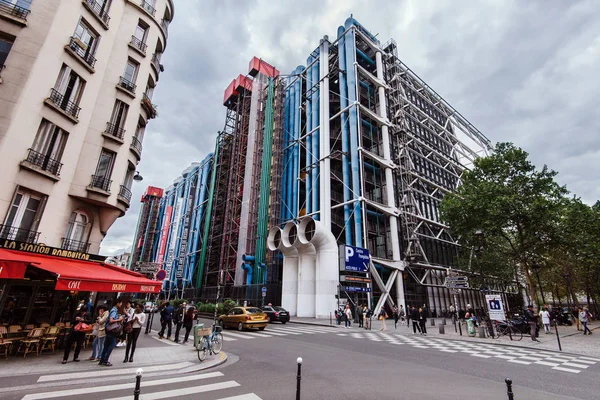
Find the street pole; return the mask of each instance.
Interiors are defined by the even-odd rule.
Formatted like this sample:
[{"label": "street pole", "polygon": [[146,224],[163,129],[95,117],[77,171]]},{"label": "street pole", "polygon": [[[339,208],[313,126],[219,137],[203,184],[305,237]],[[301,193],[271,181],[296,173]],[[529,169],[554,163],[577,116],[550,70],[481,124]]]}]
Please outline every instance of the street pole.
[{"label": "street pole", "polygon": [[505,381],[507,388],[507,390],[508,400],[514,400],[514,394],[512,390],[512,381],[510,378],[506,378]]},{"label": "street pole", "polygon": [[554,323],[555,321],[555,329],[557,341],[558,343],[559,351],[562,351],[562,348],[559,336],[558,327],[558,322],[555,318]]},{"label": "street pole", "polygon": [[140,391],[141,377],[142,379],[143,370],[142,368],[138,368],[136,372],[136,383],[134,391],[134,400],[139,400]]},{"label": "street pole", "polygon": [[300,400],[301,384],[301,366],[303,361],[301,357],[298,357],[297,360],[297,381],[296,396],[296,400]]},{"label": "street pole", "polygon": [[455,321],[455,331],[456,329],[456,323],[458,323],[459,333],[460,331],[460,336],[462,336],[462,329],[459,318],[459,308],[457,303],[456,290],[454,290],[453,293],[455,308],[455,312],[456,316]]}]

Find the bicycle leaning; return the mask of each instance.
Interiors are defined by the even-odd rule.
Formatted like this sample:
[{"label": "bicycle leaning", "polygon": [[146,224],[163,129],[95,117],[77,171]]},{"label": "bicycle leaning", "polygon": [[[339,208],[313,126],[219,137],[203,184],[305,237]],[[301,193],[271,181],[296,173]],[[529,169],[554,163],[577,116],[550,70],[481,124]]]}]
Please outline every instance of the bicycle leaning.
[{"label": "bicycle leaning", "polygon": [[209,328],[205,328],[198,330],[198,335],[203,337],[199,341],[197,349],[198,353],[198,359],[203,362],[209,354],[219,354],[222,348],[223,342],[223,336],[221,332],[222,328],[216,324]]},{"label": "bicycle leaning", "polygon": [[518,329],[510,322],[492,321],[494,322],[495,332],[492,336],[495,340],[496,339],[502,336],[509,336],[511,340],[516,341],[520,341],[523,337],[523,333]]}]

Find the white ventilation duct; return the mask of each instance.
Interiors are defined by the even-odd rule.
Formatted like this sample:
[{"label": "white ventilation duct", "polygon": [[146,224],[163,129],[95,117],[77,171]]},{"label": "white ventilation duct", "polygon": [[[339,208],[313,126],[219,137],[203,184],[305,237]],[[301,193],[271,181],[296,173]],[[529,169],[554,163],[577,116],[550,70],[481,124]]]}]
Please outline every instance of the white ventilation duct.
[{"label": "white ventilation duct", "polygon": [[[310,217],[305,217],[298,226],[298,243],[297,248],[304,248],[313,247],[316,254],[316,272],[313,278],[315,283],[315,291],[312,297],[314,304],[312,316],[318,318],[326,318],[336,307],[337,302],[335,296],[338,292],[339,276],[339,268],[338,247],[337,242],[333,234],[319,221],[317,221]],[[302,252],[300,249],[299,251],[302,259]]]},{"label": "white ventilation duct", "polygon": [[279,227],[274,227],[270,230],[267,240],[268,247],[270,251],[280,250],[284,256],[282,275],[282,299],[281,306],[287,310],[291,315],[295,316],[297,312],[298,276],[298,251],[292,245],[289,240],[289,233],[291,229],[296,230],[295,223],[287,223],[283,231]]},{"label": "white ventilation duct", "polygon": [[295,225],[293,230],[290,229],[289,240],[295,239],[293,243],[298,252],[299,257],[298,262],[298,296],[297,317],[315,317],[316,271],[316,253],[313,244],[300,242],[298,234],[298,226]]}]

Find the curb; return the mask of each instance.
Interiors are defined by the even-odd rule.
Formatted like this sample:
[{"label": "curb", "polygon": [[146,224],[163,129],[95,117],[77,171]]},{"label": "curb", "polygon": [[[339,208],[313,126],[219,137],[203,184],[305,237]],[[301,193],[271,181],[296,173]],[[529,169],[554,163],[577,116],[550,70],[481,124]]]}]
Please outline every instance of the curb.
[{"label": "curb", "polygon": [[199,364],[182,369],[178,372],[185,373],[196,372],[219,366],[227,362],[229,356],[224,352],[220,352],[215,359],[208,362],[204,361],[205,362],[199,362]]}]

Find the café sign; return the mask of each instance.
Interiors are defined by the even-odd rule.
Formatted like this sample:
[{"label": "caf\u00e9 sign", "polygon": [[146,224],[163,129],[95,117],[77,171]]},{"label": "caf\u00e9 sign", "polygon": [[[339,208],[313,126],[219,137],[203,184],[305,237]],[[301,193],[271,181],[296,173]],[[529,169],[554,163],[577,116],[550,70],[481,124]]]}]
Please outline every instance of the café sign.
[{"label": "caf\u00e9 sign", "polygon": [[71,259],[75,260],[79,260],[100,262],[104,262],[106,258],[99,255],[82,252],[68,250],[47,246],[44,244],[35,244],[27,243],[11,240],[0,240],[0,247],[9,250],[15,250],[33,254],[37,254]]}]

